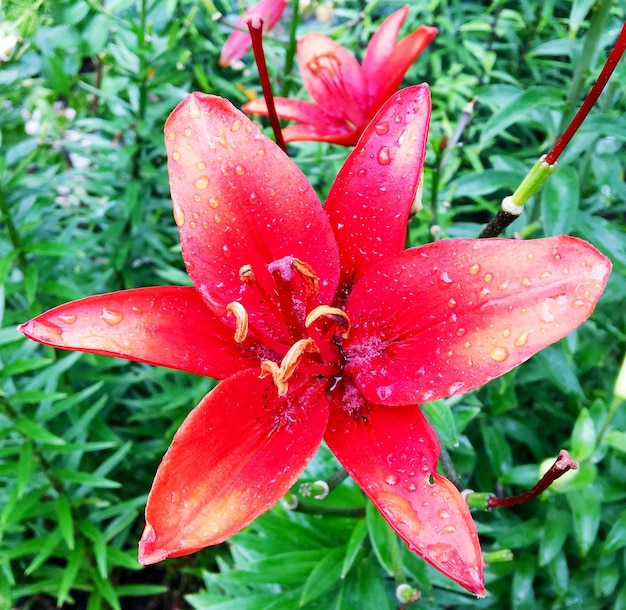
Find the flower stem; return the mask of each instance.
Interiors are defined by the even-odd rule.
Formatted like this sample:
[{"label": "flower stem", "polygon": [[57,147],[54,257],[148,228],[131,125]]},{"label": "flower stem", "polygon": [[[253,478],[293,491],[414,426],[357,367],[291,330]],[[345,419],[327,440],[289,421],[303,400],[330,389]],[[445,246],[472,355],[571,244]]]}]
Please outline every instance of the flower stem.
[{"label": "flower stem", "polygon": [[263,18],[256,14],[248,17],[246,22],[250,32],[255,60],[258,70],[263,93],[268,109],[268,115],[275,137],[277,145],[287,154],[287,150],[278,118],[275,107],[271,84],[264,53],[262,40]]},{"label": "flower stem", "polygon": [[626,48],[626,22],[625,22],[618,38],[598,78],[581,107],[550,152],[535,164],[513,195],[505,198],[497,213],[479,235],[479,238],[495,237],[502,233],[522,212],[524,204],[543,184],[549,177],[556,167],[556,161],[571,140],[594,105],[616,67]]},{"label": "flower stem", "polygon": [[499,498],[492,495],[487,502],[487,508],[495,508],[505,506],[511,506],[524,503],[535,498],[548,488],[557,479],[570,470],[577,468],[577,465],[566,450],[561,450],[555,462],[537,484],[529,490],[521,494],[505,498]]}]

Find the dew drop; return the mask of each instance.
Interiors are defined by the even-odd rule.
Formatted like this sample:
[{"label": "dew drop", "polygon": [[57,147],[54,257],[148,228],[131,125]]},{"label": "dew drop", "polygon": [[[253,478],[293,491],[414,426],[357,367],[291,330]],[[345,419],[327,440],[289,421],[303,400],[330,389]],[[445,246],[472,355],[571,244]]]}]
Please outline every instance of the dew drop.
[{"label": "dew drop", "polygon": [[559,251],[554,250],[552,251],[553,255],[553,259],[556,261],[560,261],[561,259],[561,255],[557,252]]},{"label": "dew drop", "polygon": [[438,513],[438,517],[441,519],[447,519],[451,516],[450,515],[447,510],[443,509],[440,509]]},{"label": "dew drop", "polygon": [[480,264],[476,263],[472,265],[468,269],[470,274],[474,275],[478,274],[481,268]]},{"label": "dew drop", "polygon": [[441,535],[442,534],[446,534],[448,533],[452,534],[456,532],[456,527],[453,525],[448,525],[444,527],[440,530]]},{"label": "dew drop", "polygon": [[552,272],[548,270],[542,272],[539,276],[540,279],[546,279],[552,276]]},{"label": "dew drop", "polygon": [[214,220],[216,224],[220,224],[222,221],[222,217],[215,213]]},{"label": "dew drop", "polygon": [[439,275],[439,286],[442,288],[448,288],[453,282],[449,275],[445,270],[444,272]]},{"label": "dew drop", "polygon": [[571,303],[572,307],[578,308],[579,307],[584,307],[588,304],[587,301],[586,301],[582,299],[576,299]]},{"label": "dew drop", "polygon": [[185,222],[185,217],[184,212],[181,206],[173,199],[173,210],[174,218],[175,222],[178,227],[182,227]]},{"label": "dew drop", "polygon": [[357,173],[358,176],[360,177],[364,177],[367,173],[367,171],[366,170],[362,168]]},{"label": "dew drop", "polygon": [[533,284],[531,279],[527,276],[523,276],[521,280],[520,279],[520,284],[525,287],[529,287]]},{"label": "dew drop", "polygon": [[498,285],[498,289],[500,290],[504,290],[508,288],[510,284],[509,280],[505,280]]},{"label": "dew drop", "polygon": [[399,481],[398,476],[394,474],[387,475],[384,480],[387,484],[391,486],[395,486],[398,482]]},{"label": "dew drop", "polygon": [[209,182],[209,180],[207,176],[203,175],[198,178],[194,181],[194,187],[200,190],[204,189],[208,186]]},{"label": "dew drop", "polygon": [[188,127],[184,129],[183,133],[185,137],[190,137],[192,133],[192,132],[191,128]]},{"label": "dew drop", "polygon": [[378,188],[379,193],[383,194],[387,192],[387,187],[383,185]]},{"label": "dew drop", "polygon": [[471,347],[471,343],[470,341],[466,341],[465,343],[464,341],[464,348],[469,349]]},{"label": "dew drop", "polygon": [[266,151],[263,149],[258,149],[256,153],[257,156],[264,156],[266,155]]},{"label": "dew drop", "polygon": [[199,161],[196,165],[197,169],[202,170],[206,168],[206,163],[203,161]]},{"label": "dew drop", "polygon": [[120,312],[111,310],[107,308],[103,308],[102,314],[101,314],[100,318],[106,322],[110,326],[115,326],[119,324],[123,319],[124,315]]},{"label": "dew drop", "polygon": [[505,328],[502,332],[503,337],[506,338],[510,337],[511,333],[511,331],[509,328]]},{"label": "dew drop", "polygon": [[239,130],[242,125],[242,121],[241,119],[237,119],[232,123],[230,128],[232,132],[235,132]]},{"label": "dew drop", "polygon": [[514,343],[515,347],[523,347],[527,342],[531,331],[525,330],[520,333],[520,334],[517,338]]},{"label": "dew drop", "polygon": [[58,316],[59,320],[64,323],[70,325],[76,322],[77,318],[78,317],[74,314],[62,314]]},{"label": "dew drop", "polygon": [[450,298],[447,303],[449,308],[452,309],[456,307],[457,303],[456,299],[452,298]]},{"label": "dew drop", "polygon": [[245,169],[242,165],[237,165],[236,167],[235,165],[234,171],[236,175],[240,176],[244,175],[246,170]]},{"label": "dew drop", "polygon": [[479,298],[483,298],[487,297],[490,293],[490,289],[486,287],[485,287],[480,291],[479,296]]},{"label": "dew drop", "polygon": [[466,334],[466,329],[462,327],[459,327],[456,332],[456,335],[460,337]]},{"label": "dew drop", "polygon": [[449,387],[448,392],[450,396],[454,395],[461,391],[465,385],[465,383],[460,381],[454,383]]},{"label": "dew drop", "polygon": [[506,347],[500,346],[496,346],[491,349],[490,355],[492,359],[498,362],[503,362],[509,357],[509,353]]},{"label": "dew drop", "polygon": [[176,133],[173,131],[172,131],[167,134],[166,138],[168,141],[172,141],[176,139]]},{"label": "dew drop", "polygon": [[379,163],[384,166],[391,164],[391,158],[388,146],[382,146],[378,152],[377,159]]},{"label": "dew drop", "polygon": [[494,277],[492,273],[489,272],[485,274],[483,279],[484,279],[485,282],[491,282],[494,278]]},{"label": "dew drop", "polygon": [[382,122],[375,125],[375,130],[378,135],[382,135],[386,134],[389,130],[389,123],[385,121],[386,122]]},{"label": "dew drop", "polygon": [[209,204],[211,208],[216,209],[219,205],[219,199],[215,197],[210,197],[208,201]]},{"label": "dew drop", "polygon": [[562,267],[561,272],[565,275],[569,274],[569,268],[567,266],[563,266],[565,267]]},{"label": "dew drop", "polygon": [[181,155],[179,151],[174,151],[172,154],[172,159],[177,161],[180,159]]},{"label": "dew drop", "polygon": [[417,485],[415,483],[411,482],[409,483],[408,483],[406,487],[408,491],[412,492],[416,490],[417,489]]}]

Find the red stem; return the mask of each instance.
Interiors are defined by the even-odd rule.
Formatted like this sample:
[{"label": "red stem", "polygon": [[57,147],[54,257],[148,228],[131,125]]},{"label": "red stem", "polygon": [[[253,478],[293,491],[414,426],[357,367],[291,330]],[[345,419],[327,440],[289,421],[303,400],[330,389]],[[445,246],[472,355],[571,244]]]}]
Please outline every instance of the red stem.
[{"label": "red stem", "polygon": [[287,154],[286,144],[283,137],[277,113],[276,112],[271,84],[264,53],[262,39],[263,18],[259,14],[254,14],[247,17],[246,21],[251,37],[253,51],[258,70],[260,80],[264,97],[268,108],[268,115],[275,137],[277,145]]},{"label": "red stem", "polygon": [[577,468],[577,465],[566,450],[561,450],[558,457],[554,463],[538,483],[531,489],[524,493],[506,498],[500,498],[493,496],[488,499],[488,508],[517,505],[533,499],[544,491],[556,480],[568,471]]},{"label": "red stem", "polygon": [[605,64],[599,76],[587,97],[575,116],[555,145],[545,158],[545,162],[550,165],[554,165],[558,158],[575,134],[597,100],[626,49],[626,23],[625,21],[619,36],[613,49],[609,55]]}]

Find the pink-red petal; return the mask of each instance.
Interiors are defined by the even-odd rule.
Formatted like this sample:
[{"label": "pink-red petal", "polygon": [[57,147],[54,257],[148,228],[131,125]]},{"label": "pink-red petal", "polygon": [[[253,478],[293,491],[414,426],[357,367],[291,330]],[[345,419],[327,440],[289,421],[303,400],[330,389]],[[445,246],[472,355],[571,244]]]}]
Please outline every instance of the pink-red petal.
[{"label": "pink-red petal", "polygon": [[370,267],[404,250],[409,213],[415,199],[422,172],[431,108],[428,86],[424,84],[401,90],[386,103],[364,132],[357,146],[346,160],[329,192],[324,208],[328,214],[340,249],[341,265],[341,294],[348,293],[355,280]]},{"label": "pink-red petal", "polygon": [[319,446],[328,421],[328,406],[322,381],[292,378],[287,396],[280,398],[271,379],[258,379],[258,371],[244,371],[227,379],[210,392],[181,425],[159,467],[149,497],[146,509],[146,526],[140,543],[139,559],[142,564],[151,564],[167,558],[189,554],[207,546],[219,543],[236,533],[274,505],[293,485]]},{"label": "pink-red petal", "polygon": [[243,17],[239,17],[235,24],[235,28],[226,41],[220,55],[219,64],[224,67],[239,59],[245,55],[251,47],[251,38],[249,32],[247,31],[246,18],[251,15],[256,14],[261,16],[264,21],[263,32],[266,33],[274,27],[282,15],[288,4],[286,0],[263,0],[246,11]]},{"label": "pink-red petal", "polygon": [[472,390],[509,371],[548,345],[560,339],[584,322],[591,314],[605,286],[611,267],[609,260],[588,243],[576,238],[563,236],[527,241],[501,239],[479,240],[444,240],[409,250],[369,271],[356,285],[346,307],[353,327],[344,347],[348,370],[366,399],[388,405],[400,405],[429,401]]},{"label": "pink-red petal", "polygon": [[448,480],[436,473],[436,463],[439,453],[439,444],[435,434],[417,406],[383,407],[357,399],[357,390],[348,386],[343,402],[337,400],[331,403],[331,413],[325,440],[330,448],[352,477],[365,492],[391,526],[407,544],[409,548],[450,578],[477,595],[485,595],[482,567],[482,556],[475,525],[465,502],[458,491]]},{"label": "pink-red petal", "polygon": [[240,298],[242,287],[239,270],[246,264],[258,275],[268,274],[267,265],[288,256],[296,257],[311,266],[319,279],[319,296],[322,301],[328,301],[336,288],[339,270],[337,246],[327,218],[310,184],[296,165],[243,114],[222,98],[194,92],[175,109],[166,122],[165,135],[174,214],[180,233],[183,257],[192,281],[201,294],[218,315],[222,315],[227,304]]},{"label": "pink-red petal", "polygon": [[18,329],[31,339],[54,347],[123,358],[222,379],[244,368],[254,366],[260,359],[252,352],[234,342],[234,330],[224,325],[207,307],[193,287],[154,287],[127,290],[89,297],[58,306],[21,325]]},{"label": "pink-red petal", "polygon": [[349,51],[325,35],[315,32],[303,36],[298,42],[298,56],[303,84],[315,102],[327,113],[333,117],[351,122],[356,127],[360,127],[367,122],[367,94],[360,64]]},{"label": "pink-red petal", "polygon": [[[373,116],[378,109],[393,93],[400,85],[410,66],[437,35],[437,28],[422,25],[397,44],[397,40],[400,29],[409,12],[409,6],[404,6],[386,19],[373,35],[366,50],[362,65],[363,75],[368,92],[369,116]],[[380,78],[383,73],[385,78]]]}]

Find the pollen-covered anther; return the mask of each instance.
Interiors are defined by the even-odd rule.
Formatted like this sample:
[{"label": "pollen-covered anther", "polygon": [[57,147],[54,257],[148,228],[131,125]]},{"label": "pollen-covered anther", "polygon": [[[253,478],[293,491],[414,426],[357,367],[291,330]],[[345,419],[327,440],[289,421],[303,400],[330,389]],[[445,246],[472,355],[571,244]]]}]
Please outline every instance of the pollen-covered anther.
[{"label": "pollen-covered anther", "polygon": [[293,258],[292,265],[293,269],[298,273],[306,285],[307,291],[307,295],[311,296],[319,294],[319,280],[312,267],[307,263],[296,258]]},{"label": "pollen-covered anther", "polygon": [[270,360],[261,361],[261,370],[260,379],[271,375],[274,383],[277,388],[279,396],[283,396],[287,393],[289,380],[293,375],[298,364],[305,353],[317,352],[319,351],[313,338],[299,339],[292,345],[283,358],[280,365]]},{"label": "pollen-covered anther", "polygon": [[250,283],[255,281],[255,275],[250,264],[244,264],[239,270],[239,276],[240,280],[244,283]]},{"label": "pollen-covered anther", "polygon": [[244,307],[241,303],[235,301],[230,303],[226,307],[227,315],[236,317],[236,326],[234,338],[236,343],[242,343],[246,340],[248,333],[248,314]]},{"label": "pollen-covered anther", "polygon": [[343,329],[338,334],[345,339],[348,338],[350,331],[350,320],[346,312],[338,308],[332,307],[325,305],[320,305],[309,312],[305,321],[305,326],[308,328],[314,323],[322,317],[329,319]]}]

